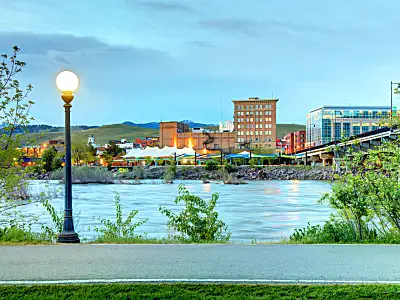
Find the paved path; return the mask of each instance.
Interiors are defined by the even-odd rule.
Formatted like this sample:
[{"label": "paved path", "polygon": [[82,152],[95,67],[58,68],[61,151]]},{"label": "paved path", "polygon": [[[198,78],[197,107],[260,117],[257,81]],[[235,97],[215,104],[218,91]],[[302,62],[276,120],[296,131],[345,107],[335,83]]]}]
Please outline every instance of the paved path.
[{"label": "paved path", "polygon": [[393,282],[400,283],[400,246],[390,245],[58,245],[54,246],[0,246],[0,284],[11,283],[26,283],[31,281],[47,283],[74,282],[79,283],[92,282],[176,281],[259,282],[269,283],[276,282],[330,283],[383,282]]}]

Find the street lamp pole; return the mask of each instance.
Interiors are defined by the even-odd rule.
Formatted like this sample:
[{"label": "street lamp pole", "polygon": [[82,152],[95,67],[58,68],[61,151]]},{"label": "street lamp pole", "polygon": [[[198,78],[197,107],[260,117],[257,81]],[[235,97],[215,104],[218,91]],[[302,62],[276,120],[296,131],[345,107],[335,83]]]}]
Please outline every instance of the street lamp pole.
[{"label": "street lamp pole", "polygon": [[397,85],[398,86],[396,90],[396,94],[399,94],[400,93],[399,89],[400,91],[400,84],[399,82],[395,82],[391,81],[390,88],[390,93],[391,97],[390,102],[391,102],[390,107],[390,120],[392,120],[393,110],[393,85]]},{"label": "street lamp pole", "polygon": [[72,209],[72,187],[71,164],[71,144],[70,121],[70,110],[72,106],[71,103],[74,98],[74,93],[78,86],[79,82],[78,77],[73,72],[67,71],[63,71],[57,76],[56,83],[61,92],[61,97],[64,102],[65,114],[65,190],[65,199],[64,220],[63,229],[57,238],[57,242],[62,243],[79,243],[80,239],[74,229]]}]

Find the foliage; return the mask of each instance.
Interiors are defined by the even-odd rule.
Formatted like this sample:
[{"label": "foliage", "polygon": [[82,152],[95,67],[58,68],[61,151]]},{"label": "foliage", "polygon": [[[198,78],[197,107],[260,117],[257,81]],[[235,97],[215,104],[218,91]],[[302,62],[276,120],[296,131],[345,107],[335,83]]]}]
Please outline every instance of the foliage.
[{"label": "foliage", "polygon": [[80,142],[76,142],[72,144],[71,154],[72,158],[72,162],[73,161],[78,165],[80,165],[90,163],[95,161],[95,155],[93,155],[93,147],[92,145],[88,145],[84,142],[82,141]]},{"label": "foliage", "polygon": [[235,172],[236,171],[236,167],[226,162],[223,167],[224,167],[225,170],[229,173]]},{"label": "foliage", "polygon": [[113,140],[108,146],[106,149],[106,152],[113,157],[115,157],[123,153],[124,152],[123,149],[117,146]]},{"label": "foliage", "polygon": [[257,165],[258,165],[258,159],[256,158],[251,158],[249,161],[250,166],[253,167]]},{"label": "foliage", "polygon": [[132,210],[128,215],[124,221],[123,216],[122,207],[120,203],[120,194],[116,193],[114,202],[115,206],[116,214],[116,218],[115,223],[109,219],[102,218],[98,218],[99,222],[105,227],[94,227],[94,231],[98,234],[95,241],[100,241],[108,239],[131,239],[140,238],[140,235],[135,234],[135,229],[140,226],[146,223],[149,220],[147,219],[140,221],[136,221],[134,220],[137,214],[138,214],[138,210]]},{"label": "foliage", "polygon": [[23,155],[18,148],[25,137],[25,128],[33,118],[29,117],[30,108],[34,103],[27,99],[29,93],[32,89],[31,84],[23,88],[16,78],[22,71],[25,67],[26,63],[18,60],[17,55],[20,50],[16,45],[10,56],[6,54],[0,55],[0,122],[1,126],[0,133],[0,223],[6,223],[10,221],[15,224],[28,221],[24,219],[32,217],[22,214],[17,208],[26,202],[16,201],[16,198],[26,199],[28,196],[26,192],[26,175],[31,169],[22,169],[16,160]]},{"label": "foliage", "polygon": [[216,299],[220,300],[235,299],[249,299],[253,300],[260,299],[342,299],[399,299],[399,287],[395,284],[371,284],[329,285],[317,284],[313,285],[295,284],[215,284],[189,283],[166,283],[160,284],[146,283],[125,284],[111,284],[49,285],[42,284],[30,285],[8,285],[0,287],[0,299],[24,299],[28,300],[56,299],[60,300],[69,299],[119,299],[123,300],[134,299],[168,299],[172,300],[191,299]]},{"label": "foliage", "polygon": [[178,213],[175,213],[169,209],[160,206],[158,210],[168,218],[168,226],[181,234],[173,237],[182,240],[189,240],[193,242],[218,241],[228,242],[231,234],[228,230],[228,227],[223,221],[218,219],[218,212],[214,211],[219,197],[218,193],[212,194],[211,200],[206,201],[197,196],[192,194],[181,184],[178,188],[178,195],[174,202],[177,205],[184,203],[184,209]]},{"label": "foliage", "polygon": [[43,164],[42,168],[47,172],[50,172],[57,169],[61,168],[62,164],[62,156],[58,154],[56,149],[54,148],[56,147],[52,147],[47,149],[42,153],[42,155],[41,159]]},{"label": "foliage", "polygon": [[126,179],[145,179],[145,172],[143,166],[136,166],[134,167],[133,167],[131,172],[127,172],[123,174],[121,174],[121,178]]},{"label": "foliage", "polygon": [[14,243],[22,244],[20,243],[29,244],[37,244],[46,242],[50,242],[52,241],[50,237],[44,233],[39,233],[33,232],[30,228],[26,228],[15,225],[12,226],[0,228],[0,244],[16,244]]},{"label": "foliage", "polygon": [[205,167],[204,167],[206,171],[214,171],[219,169],[219,163],[215,160],[208,160],[206,163]]},{"label": "foliage", "polygon": [[[79,166],[72,166],[72,182],[75,183],[87,184],[88,183],[99,183],[110,184],[114,183],[114,174],[106,168],[101,167]],[[50,178],[53,180],[64,180],[64,169],[59,169],[52,172]]]},{"label": "foliage", "polygon": [[166,170],[164,174],[164,181],[168,183],[169,182],[176,178],[177,169],[175,165],[169,165]]},{"label": "foliage", "polygon": [[390,142],[385,142],[380,146],[365,153],[355,152],[345,160],[348,167],[348,172],[337,177],[333,184],[331,192],[323,196],[320,202],[328,203],[336,212],[333,223],[332,220],[321,227],[313,226],[295,232],[292,239],[303,240],[324,240],[332,242],[338,241],[343,242],[364,242],[374,240],[391,240],[400,236],[400,142],[395,140]]}]

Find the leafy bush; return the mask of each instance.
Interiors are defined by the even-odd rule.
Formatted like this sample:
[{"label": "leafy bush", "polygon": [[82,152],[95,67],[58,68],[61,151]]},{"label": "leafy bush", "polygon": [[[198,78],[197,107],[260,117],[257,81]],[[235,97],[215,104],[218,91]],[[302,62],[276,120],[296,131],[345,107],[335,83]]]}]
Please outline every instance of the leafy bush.
[{"label": "leafy bush", "polygon": [[46,172],[50,172],[58,168],[53,168],[53,161],[57,156],[57,150],[53,147],[47,149],[42,153],[42,157],[41,157],[43,164],[43,168],[44,168]]},{"label": "leafy bush", "polygon": [[224,165],[224,169],[229,173],[235,172],[236,171],[236,167],[228,163],[225,163]]},{"label": "leafy bush", "polygon": [[143,166],[137,166],[133,167],[131,172],[128,172],[121,174],[121,177],[124,179],[145,179],[145,172]]},{"label": "leafy bush", "polygon": [[206,162],[205,169],[207,171],[214,171],[219,169],[219,163],[215,160],[209,160]]},{"label": "leafy bush", "polygon": [[50,242],[53,240],[45,234],[41,233],[32,232],[30,228],[26,228],[15,226],[6,227],[0,228],[0,243],[37,243]]},{"label": "leafy bush", "polygon": [[363,239],[360,238],[355,229],[354,225],[350,222],[332,220],[327,222],[323,226],[317,225],[312,225],[311,226],[309,222],[307,227],[302,229],[296,229],[289,239],[291,242],[308,244],[309,243],[357,243],[365,241],[375,241],[378,235],[377,230],[366,227],[362,227],[362,233]]},{"label": "leafy bush", "polygon": [[[80,166],[72,167],[72,183],[80,183],[84,184],[91,183],[99,183],[110,184],[114,183],[114,177],[113,173],[106,168],[98,167]],[[52,172],[51,176],[50,178],[54,180],[64,180],[64,169],[60,169]]]},{"label": "leafy bush", "polygon": [[171,182],[174,178],[175,180],[177,169],[175,165],[171,165],[169,166],[168,166],[164,174],[164,181],[168,183],[169,182]]},{"label": "leafy bush", "polygon": [[146,223],[148,219],[137,221],[134,220],[137,214],[138,214],[138,210],[132,210],[128,215],[124,221],[123,216],[122,207],[120,203],[120,194],[116,193],[114,204],[115,204],[116,216],[115,222],[108,219],[102,218],[98,218],[99,222],[105,227],[99,227],[95,226],[94,230],[98,235],[96,238],[96,242],[107,242],[108,240],[131,239],[136,239],[142,236],[135,234],[135,229],[140,226]]},{"label": "leafy bush", "polygon": [[177,205],[184,203],[184,209],[178,213],[175,213],[164,207],[159,206],[159,211],[168,218],[168,226],[172,229],[180,233],[182,235],[175,235],[174,238],[181,240],[193,242],[220,241],[223,242],[229,241],[231,233],[229,232],[226,224],[222,221],[218,219],[218,212],[214,211],[219,197],[218,193],[212,194],[211,200],[206,201],[197,196],[193,195],[181,184],[178,188],[178,195],[174,202]]},{"label": "leafy bush", "polygon": [[256,158],[251,158],[249,161],[250,166],[254,167],[254,166],[258,165],[258,159]]}]

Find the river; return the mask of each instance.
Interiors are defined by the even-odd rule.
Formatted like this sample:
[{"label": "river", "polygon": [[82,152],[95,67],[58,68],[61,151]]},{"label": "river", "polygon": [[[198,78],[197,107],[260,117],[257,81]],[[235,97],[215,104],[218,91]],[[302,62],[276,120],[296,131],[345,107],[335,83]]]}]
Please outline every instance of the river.
[{"label": "river", "polygon": [[[138,220],[149,218],[148,222],[137,229],[138,233],[147,233],[147,237],[166,237],[169,233],[166,225],[167,219],[157,210],[160,205],[170,207],[176,212],[178,208],[173,202],[177,194],[178,185],[182,183],[193,193],[205,199],[210,199],[212,193],[219,192],[219,199],[216,208],[221,219],[225,221],[232,233],[231,241],[248,242],[254,239],[258,241],[277,241],[289,236],[295,228],[304,228],[308,222],[312,224],[320,224],[329,219],[331,209],[325,204],[318,204],[317,201],[323,193],[330,191],[330,183],[322,181],[295,181],[283,180],[281,181],[250,181],[245,185],[227,185],[216,183],[204,184],[200,181],[176,181],[172,184],[164,184],[160,181],[145,181],[139,185],[125,184],[105,185],[99,184],[73,185],[73,199],[76,231],[83,237],[91,240],[94,236],[94,232],[87,229],[98,224],[97,217],[115,219],[114,197],[117,191],[120,195],[124,216],[132,209],[140,210],[137,216]],[[46,190],[54,191],[52,203],[59,210],[63,209],[63,185],[55,181],[32,181],[30,185],[31,192],[36,193]],[[38,214],[44,213],[44,208],[35,204],[28,204],[21,209]],[[42,222],[50,223],[49,215],[45,215],[41,217]]]}]

